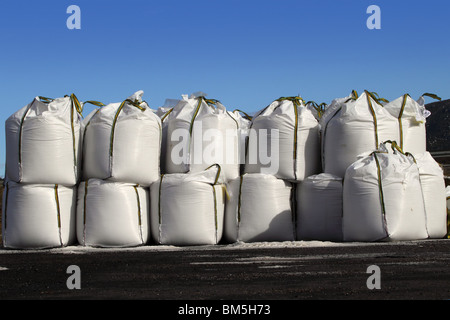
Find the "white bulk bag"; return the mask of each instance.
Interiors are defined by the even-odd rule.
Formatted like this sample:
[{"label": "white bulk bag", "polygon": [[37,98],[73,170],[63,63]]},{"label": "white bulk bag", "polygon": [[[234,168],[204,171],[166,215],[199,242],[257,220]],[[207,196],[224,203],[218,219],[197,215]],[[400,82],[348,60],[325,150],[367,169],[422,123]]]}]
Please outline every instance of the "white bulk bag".
[{"label": "white bulk bag", "polygon": [[434,159],[429,152],[425,152],[425,153],[414,156],[419,169],[420,181],[422,187],[423,197],[425,208],[427,227],[429,237],[437,239],[443,238],[447,233],[447,227],[446,190],[443,170],[440,166]]},{"label": "white bulk bag", "polygon": [[206,99],[202,93],[196,93],[189,97],[185,96],[174,108],[167,120],[167,145],[166,149],[165,166],[167,173],[201,172],[210,166],[216,163],[222,167],[225,179],[229,180],[238,177],[240,173],[239,154],[239,144],[238,133],[239,125],[222,104],[216,100]]},{"label": "white bulk bag", "polygon": [[230,195],[230,200],[226,203],[225,224],[224,230],[225,234],[225,239],[229,242],[235,242],[239,241],[246,242],[277,241],[295,241],[295,233],[294,214],[292,210],[292,186],[289,182],[279,179],[274,176],[270,175],[255,173],[257,174],[244,174],[239,178],[229,182],[228,191]]},{"label": "white bulk bag", "polygon": [[399,121],[397,125],[399,132],[399,138],[398,142],[401,149],[414,155],[421,154],[426,152],[426,119],[429,115],[429,111],[426,110],[424,105],[420,104],[411,98],[408,93],[385,105],[384,108],[394,117]]},{"label": "white bulk bag", "polygon": [[394,117],[377,102],[369,92],[366,91],[355,100],[351,99],[345,101],[336,99],[336,103],[331,105],[326,112],[325,117],[322,123],[322,149],[323,169],[325,173],[330,173],[340,177],[344,177],[346,169],[354,162],[360,154],[377,150],[381,142],[388,140],[398,141],[398,120]]},{"label": "white bulk bag", "polygon": [[32,102],[15,113],[7,119],[5,124],[6,134],[6,178],[15,182],[35,184],[59,184],[73,187],[78,182],[81,154],[80,140],[81,105],[75,96],[53,99],[37,97]]},{"label": "white bulk bag", "polygon": [[343,179],[334,175],[322,173],[322,174],[310,176],[297,186],[297,240],[343,241],[342,226],[343,200]]},{"label": "white bulk bag", "polygon": [[414,159],[399,152],[389,153],[383,143],[379,150],[359,159],[348,168],[344,180],[343,203],[343,233],[345,241],[363,241],[368,242],[372,241],[387,240],[395,241],[400,240],[416,240],[428,238],[424,204],[419,176],[419,171]]},{"label": "white bulk bag", "polygon": [[105,247],[130,247],[143,245],[147,243],[150,237],[149,218],[149,190],[134,184],[108,181],[96,179],[92,179],[87,181],[80,183],[78,190],[77,211],[77,235],[78,241],[82,246]]},{"label": "white bulk bag", "polygon": [[2,224],[3,246],[7,248],[24,249],[40,249],[58,247],[62,247],[73,244],[76,240],[76,227],[75,223],[76,211],[76,187],[67,187],[60,185],[21,184],[11,181],[7,181],[3,196],[3,201]]},{"label": "white bulk bag", "polygon": [[[291,97],[287,98],[280,98],[254,116],[249,136],[245,169],[245,173],[258,173],[273,174],[278,178],[293,181],[301,181],[309,176],[320,172],[321,167],[320,158],[320,129],[319,124],[311,110],[304,105],[301,97]],[[270,157],[268,161],[265,157]]]},{"label": "white bulk bag", "polygon": [[224,185],[218,185],[220,171],[220,167],[214,166],[202,172],[197,173],[161,175],[160,180],[151,185],[151,225],[153,238],[158,244],[173,245],[215,245],[221,240],[223,232],[224,206]]},{"label": "white bulk bag", "polygon": [[84,180],[93,179],[106,179],[117,182],[125,182],[139,184],[143,186],[148,186],[159,178],[160,170],[161,127],[161,120],[149,107],[147,103],[142,100],[143,91],[138,91],[121,103],[113,103],[94,111],[92,116],[83,123],[84,133],[83,170]]}]

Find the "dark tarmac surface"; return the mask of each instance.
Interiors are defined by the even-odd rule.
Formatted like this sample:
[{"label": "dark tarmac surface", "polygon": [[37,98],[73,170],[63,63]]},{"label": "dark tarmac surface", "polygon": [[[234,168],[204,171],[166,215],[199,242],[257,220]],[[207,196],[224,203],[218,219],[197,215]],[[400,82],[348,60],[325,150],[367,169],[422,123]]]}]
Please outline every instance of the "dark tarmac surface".
[{"label": "dark tarmac surface", "polygon": [[[22,251],[0,250],[0,300],[64,299],[103,300],[110,299],[129,300],[218,300],[450,300],[450,240],[430,240],[397,243],[321,245],[317,246],[295,244],[227,246],[223,245],[215,246],[178,248],[174,247],[155,247],[118,250],[74,247],[39,251]],[[81,289],[68,290],[67,281],[72,274],[66,271],[71,264],[79,267]],[[366,286],[370,275],[366,270],[373,265],[380,267],[380,289],[371,290]]]}]

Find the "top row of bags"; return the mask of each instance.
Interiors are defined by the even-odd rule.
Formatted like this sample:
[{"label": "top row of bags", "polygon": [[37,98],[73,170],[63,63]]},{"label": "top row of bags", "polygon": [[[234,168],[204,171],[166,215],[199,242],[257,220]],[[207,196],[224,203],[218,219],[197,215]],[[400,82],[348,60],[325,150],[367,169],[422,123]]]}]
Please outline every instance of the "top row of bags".
[{"label": "top row of bags", "polygon": [[[274,175],[278,178],[294,182],[302,181],[309,176],[323,172],[343,178],[348,167],[357,160],[360,154],[378,149],[381,143],[388,140],[397,141],[401,149],[412,154],[426,153],[426,133],[425,122],[430,113],[426,110],[423,95],[417,102],[406,94],[389,103],[383,102],[376,94],[366,91],[360,97],[354,90],[350,96],[334,100],[328,107],[310,102],[306,103],[301,97],[288,97],[280,98],[250,117],[238,111],[230,112],[217,100],[207,99],[203,93],[183,96],[181,100],[167,100],[165,106],[153,111],[142,98],[144,92],[140,90],[122,102],[105,105],[95,101],[79,102],[75,95],[54,99],[36,97],[32,102],[15,113],[6,122],[6,179],[21,183],[59,184],[73,187],[82,180],[93,178],[122,182],[130,182],[148,186],[159,179],[160,173],[176,173],[199,172],[216,163],[221,164],[226,182],[242,175],[241,164],[245,164],[244,173],[263,173],[270,165],[260,155],[278,156],[278,166]],[[273,129],[277,130],[277,155],[269,150],[262,153],[258,149],[265,138],[270,150]],[[83,107],[87,102],[99,107],[83,119],[82,115]],[[208,129],[219,130],[217,136],[206,136]],[[212,157],[205,159],[204,154],[208,151]],[[201,152],[198,158],[199,143]]]}]

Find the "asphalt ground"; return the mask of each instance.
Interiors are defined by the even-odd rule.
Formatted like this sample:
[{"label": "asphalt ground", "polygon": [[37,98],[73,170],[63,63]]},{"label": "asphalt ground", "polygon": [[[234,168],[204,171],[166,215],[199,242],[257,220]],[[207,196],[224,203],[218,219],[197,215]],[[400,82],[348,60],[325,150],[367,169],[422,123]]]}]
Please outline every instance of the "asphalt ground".
[{"label": "asphalt ground", "polygon": [[[342,300],[450,300],[450,240],[428,240],[407,242],[362,244],[358,243],[342,244],[323,242],[302,242],[243,244],[191,247],[152,246],[123,249],[86,248],[79,246],[57,249],[33,251],[0,250],[0,300],[122,300],[173,301],[172,309],[187,303],[214,301],[226,302],[261,301]],[[377,266],[379,271],[371,272],[370,266]],[[369,288],[368,284],[378,284],[380,288]],[[79,269],[73,272],[69,266],[75,266]],[[79,285],[79,289],[72,286]]]}]

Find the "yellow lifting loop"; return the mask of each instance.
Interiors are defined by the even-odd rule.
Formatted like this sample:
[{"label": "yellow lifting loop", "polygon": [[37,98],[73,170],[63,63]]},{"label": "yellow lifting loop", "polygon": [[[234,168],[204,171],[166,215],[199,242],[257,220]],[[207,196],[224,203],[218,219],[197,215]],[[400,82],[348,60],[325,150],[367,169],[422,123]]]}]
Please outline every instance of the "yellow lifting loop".
[{"label": "yellow lifting loop", "polygon": [[173,112],[174,108],[171,108],[169,111],[164,114],[161,118],[161,122],[165,122],[163,121]]},{"label": "yellow lifting loop", "polygon": [[214,167],[216,167],[218,170],[216,174],[216,175],[213,185],[214,185],[218,184],[218,181],[220,177],[221,171],[221,166],[218,164],[214,164],[205,169],[205,171],[210,169]]},{"label": "yellow lifting loop", "polygon": [[[406,154],[402,151],[404,150],[399,146],[395,140],[387,140],[382,143],[383,144],[390,144],[393,152],[397,151],[403,154]],[[376,152],[380,153],[384,153],[382,152],[376,151]]]},{"label": "yellow lifting loop", "polygon": [[54,101],[54,99],[46,97],[40,96],[38,97],[41,102],[45,103],[49,103],[53,101]]},{"label": "yellow lifting loop", "polygon": [[71,102],[72,100],[73,105],[78,113],[79,113],[81,116],[83,111],[83,107],[82,105],[76,96],[72,93],[70,96]]},{"label": "yellow lifting loop", "polygon": [[209,99],[204,96],[199,96],[195,98],[205,102],[206,103],[210,106],[214,108],[219,102],[220,104],[220,101],[216,99]]},{"label": "yellow lifting loop", "polygon": [[83,102],[83,107],[86,104],[91,104],[98,107],[103,107],[106,105],[101,102],[92,100],[90,100],[88,101]]},{"label": "yellow lifting loop", "polygon": [[[415,163],[417,163],[415,158],[414,155],[408,152],[405,152],[402,147],[398,145],[396,141],[395,141],[388,140],[384,142],[384,144],[389,143],[391,144],[391,147],[394,152],[398,151],[399,152],[404,155],[408,157],[411,157]],[[377,152],[380,153],[382,152]]]},{"label": "yellow lifting loop", "polygon": [[142,111],[145,111],[146,109],[145,107],[141,106],[144,102],[148,107],[148,103],[145,101],[134,100],[134,101],[130,99],[127,99],[123,102],[126,103],[127,103],[137,108]]},{"label": "yellow lifting loop", "polygon": [[201,97],[209,106],[214,107],[219,103],[220,103],[220,101],[215,99],[206,99],[205,97]]},{"label": "yellow lifting loop", "polygon": [[352,92],[350,98],[345,101],[345,103],[347,103],[352,100],[355,101],[359,98],[359,96],[356,90],[352,90]]},{"label": "yellow lifting loop", "polygon": [[281,97],[275,101],[281,102],[284,101],[291,101],[294,105],[298,107],[299,106],[302,104],[305,104],[305,100],[302,97],[298,96],[294,96],[290,97]]},{"label": "yellow lifting loop", "polygon": [[244,118],[245,118],[250,121],[252,121],[253,117],[250,116],[250,115],[243,111],[239,109],[236,109],[232,112],[236,112],[236,111],[240,113],[244,114]]},{"label": "yellow lifting loop", "polygon": [[424,97],[422,96],[426,96],[439,101],[442,101],[442,99],[438,96],[436,94],[430,93],[425,93],[421,96]]},{"label": "yellow lifting loop", "polygon": [[323,115],[325,111],[327,105],[328,104],[324,103],[319,104],[314,101],[309,101],[305,103],[307,104],[305,105],[310,105],[317,111],[319,119],[320,118],[323,116]]},{"label": "yellow lifting loop", "polygon": [[371,92],[367,90],[365,90],[365,93],[372,98],[375,102],[381,106],[384,106],[381,103],[381,102],[388,103],[390,102],[386,99],[384,98],[382,98],[375,92]]}]

